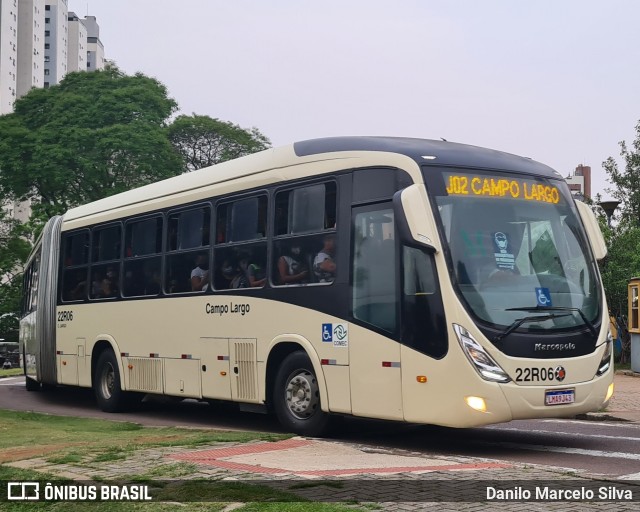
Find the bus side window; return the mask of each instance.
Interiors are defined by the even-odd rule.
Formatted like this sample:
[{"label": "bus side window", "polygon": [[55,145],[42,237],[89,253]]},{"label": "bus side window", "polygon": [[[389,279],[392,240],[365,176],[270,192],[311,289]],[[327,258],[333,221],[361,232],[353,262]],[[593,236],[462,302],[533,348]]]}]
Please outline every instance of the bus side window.
[{"label": "bus side window", "polygon": [[[166,293],[170,294],[194,292],[202,292],[208,290],[210,281],[209,264],[210,254],[209,249],[211,209],[208,205],[199,207],[170,212],[168,219],[168,239],[164,281]],[[154,279],[150,278],[149,280],[153,283]]]},{"label": "bus side window", "polygon": [[92,259],[91,257],[90,277],[88,285],[90,299],[98,299],[115,298],[119,296],[121,287],[120,284],[121,235],[122,231],[120,223],[94,228],[92,235],[91,249]]},{"label": "bus side window", "polygon": [[335,264],[337,249],[335,233],[337,213],[337,187],[335,182],[329,181],[324,183],[303,186],[278,192],[275,198],[275,216],[274,233],[277,238],[274,244],[274,255],[271,273],[271,280],[274,285],[285,286],[314,283],[332,283],[337,273]]},{"label": "bus side window", "polygon": [[63,234],[63,259],[61,299],[64,301],[75,301],[87,299],[87,288],[89,253],[89,231],[85,229],[81,231],[68,233]]}]

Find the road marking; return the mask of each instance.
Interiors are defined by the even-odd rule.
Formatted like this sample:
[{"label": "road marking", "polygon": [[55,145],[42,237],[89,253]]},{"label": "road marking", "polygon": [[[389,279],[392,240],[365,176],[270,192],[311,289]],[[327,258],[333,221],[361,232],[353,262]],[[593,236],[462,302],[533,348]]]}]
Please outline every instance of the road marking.
[{"label": "road marking", "polygon": [[617,477],[618,479],[627,480],[640,480],[640,473],[635,473],[631,474],[624,475]]},{"label": "road marking", "polygon": [[0,385],[2,386],[6,386],[18,384],[14,381],[20,381],[24,382],[24,378],[23,376],[19,376],[17,377],[13,377],[5,378],[0,380]]},{"label": "road marking", "polygon": [[606,421],[584,420],[553,419],[547,419],[543,420],[537,420],[546,423],[573,423],[583,425],[591,425],[596,424],[603,427],[628,428],[640,428],[640,425],[627,422],[614,422]]},{"label": "road marking", "polygon": [[[620,440],[635,441],[640,442],[640,437],[631,437],[623,436],[607,435],[593,434],[577,433],[567,432],[545,431],[541,430],[534,433],[544,433],[561,435],[575,437],[593,438],[602,439],[609,439]],[[512,428],[502,428],[488,427],[487,430],[502,431],[510,431],[523,433],[522,429]]]},{"label": "road marking", "polygon": [[636,453],[618,452],[609,452],[597,450],[592,450],[575,448],[539,445],[526,445],[518,443],[506,443],[490,442],[488,443],[481,443],[498,447],[518,449],[533,451],[561,453],[576,455],[584,455],[592,457],[617,458],[624,459],[630,459],[636,461],[640,459],[640,454]]}]

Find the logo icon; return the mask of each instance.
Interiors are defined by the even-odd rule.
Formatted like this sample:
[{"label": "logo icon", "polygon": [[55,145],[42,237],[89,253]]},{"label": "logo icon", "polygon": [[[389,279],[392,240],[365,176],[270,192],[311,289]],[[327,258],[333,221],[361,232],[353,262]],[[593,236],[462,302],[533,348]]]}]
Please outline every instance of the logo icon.
[{"label": "logo icon", "polygon": [[39,482],[9,482],[7,490],[7,499],[10,500],[20,501],[31,500],[39,500]]},{"label": "logo icon", "polygon": [[555,376],[558,381],[562,381],[564,380],[566,376],[566,372],[563,366],[558,366],[555,371]]}]

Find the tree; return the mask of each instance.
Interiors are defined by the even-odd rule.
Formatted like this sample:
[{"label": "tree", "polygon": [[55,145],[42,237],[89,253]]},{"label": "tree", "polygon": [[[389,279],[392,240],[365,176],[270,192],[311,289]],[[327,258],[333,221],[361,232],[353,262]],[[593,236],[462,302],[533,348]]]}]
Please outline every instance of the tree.
[{"label": "tree", "polygon": [[16,102],[14,113],[0,117],[0,187],[6,196],[17,199],[31,198],[47,217],[61,213],[72,207],[179,174],[182,168],[181,160],[165,134],[167,120],[177,108],[175,101],[168,97],[166,88],[156,80],[140,74],[128,77],[113,66],[104,70],[88,73],[70,73],[56,86],[46,89],[34,89]]},{"label": "tree", "polygon": [[622,224],[632,224],[640,227],[640,121],[636,126],[636,138],[632,144],[632,148],[630,150],[624,140],[619,143],[621,149],[620,153],[624,161],[625,166],[624,170],[620,169],[617,162],[610,156],[604,163],[603,161],[603,166],[615,188],[607,190],[614,198],[620,201],[619,210]]},{"label": "tree", "polygon": [[22,291],[22,265],[26,260],[32,245],[27,241],[29,226],[21,224],[17,221],[9,218],[4,208],[0,208],[0,333],[0,337],[8,341],[17,341],[18,325],[18,315]]},{"label": "tree", "polygon": [[269,148],[271,143],[268,138],[259,132],[258,128],[244,129],[234,124],[209,117],[194,114],[191,116],[179,115],[168,128],[168,137],[182,157],[184,162],[183,171],[188,172]]}]

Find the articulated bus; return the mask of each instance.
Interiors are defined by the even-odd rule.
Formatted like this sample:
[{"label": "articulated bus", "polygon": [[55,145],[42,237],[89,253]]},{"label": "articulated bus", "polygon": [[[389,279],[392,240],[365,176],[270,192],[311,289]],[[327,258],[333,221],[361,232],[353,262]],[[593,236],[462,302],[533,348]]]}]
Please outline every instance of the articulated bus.
[{"label": "articulated bus", "polygon": [[206,168],[80,206],[48,222],[26,266],[20,348],[28,390],[64,385],[92,388],[103,411],[117,412],[149,394],[214,401],[236,401],[244,411],[273,411],[285,429],[305,435],[323,434],[332,414],[458,427],[467,427],[528,418],[568,417],[605,407],[613,392],[612,349],[604,292],[596,262],[607,254],[596,217],[585,204],[575,201],[560,173],[532,160],[497,151],[443,141],[377,137],[337,137],[300,142]]}]

